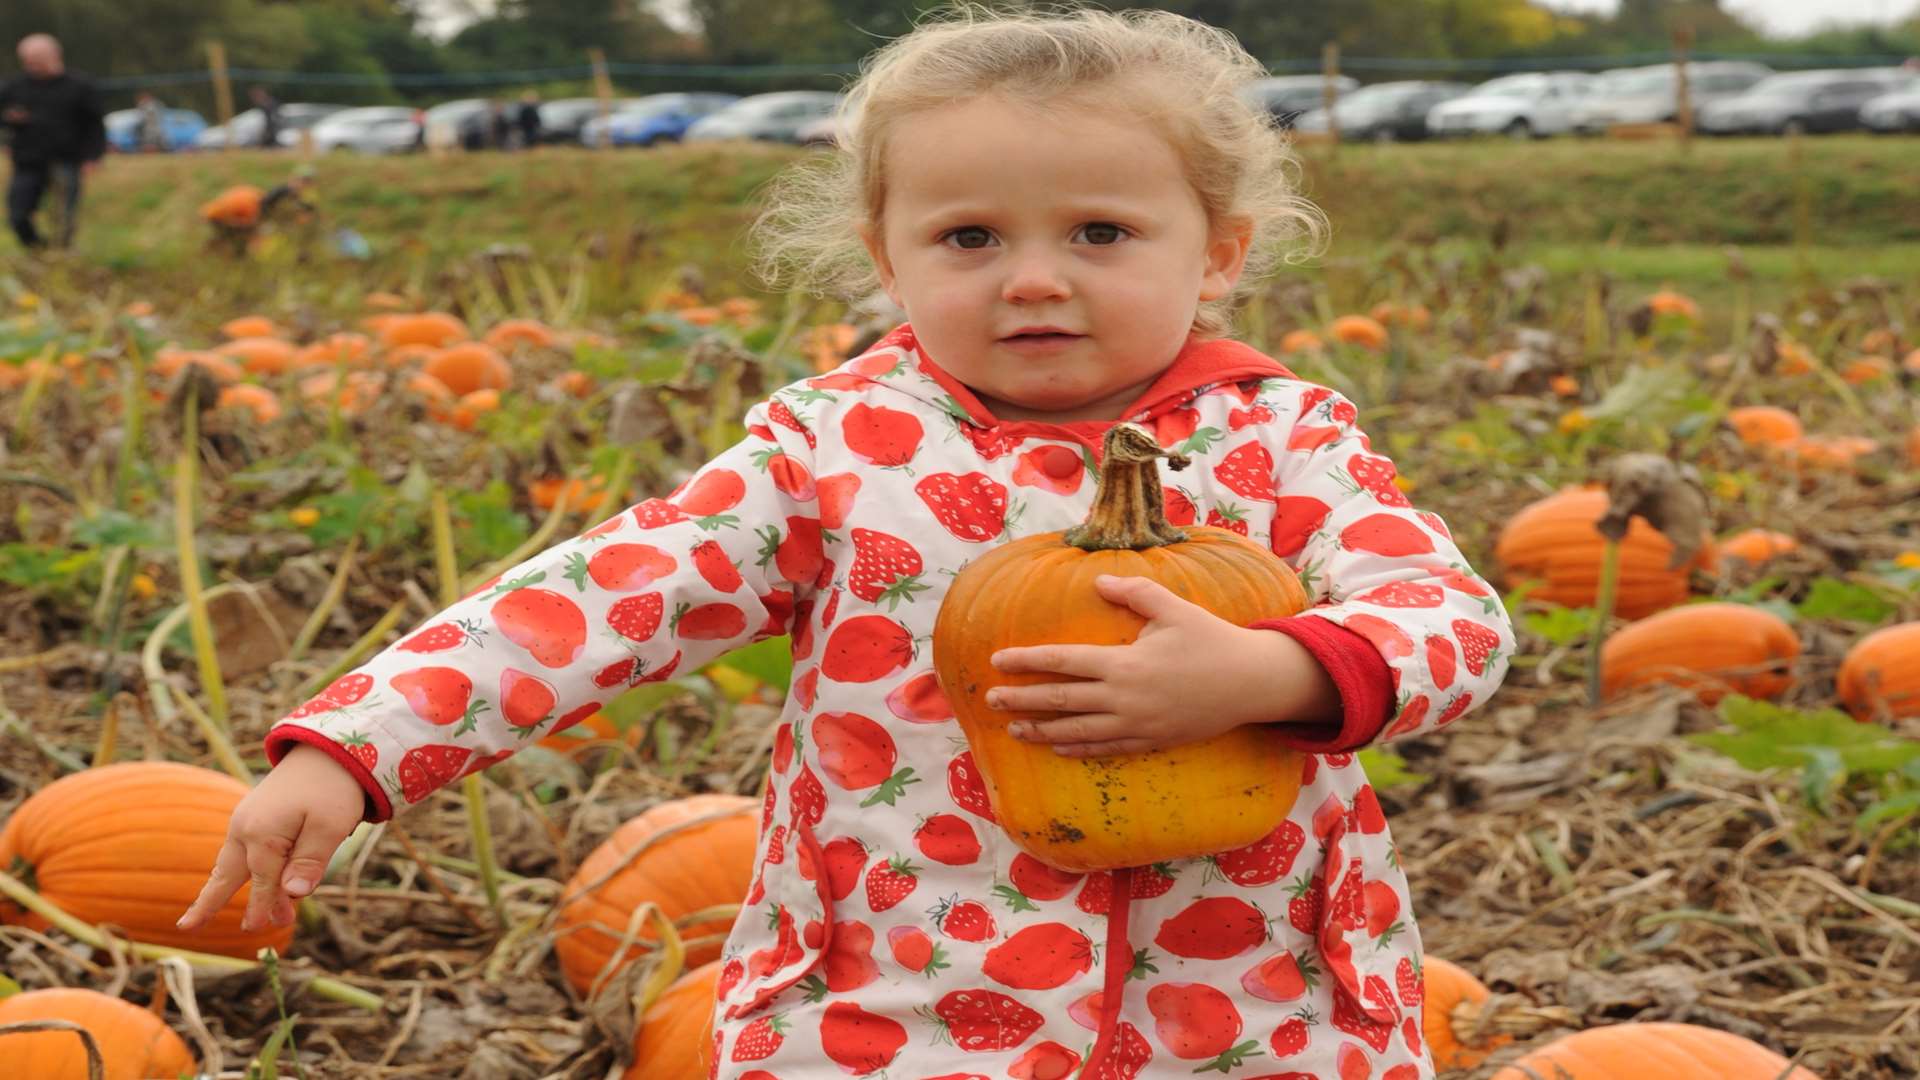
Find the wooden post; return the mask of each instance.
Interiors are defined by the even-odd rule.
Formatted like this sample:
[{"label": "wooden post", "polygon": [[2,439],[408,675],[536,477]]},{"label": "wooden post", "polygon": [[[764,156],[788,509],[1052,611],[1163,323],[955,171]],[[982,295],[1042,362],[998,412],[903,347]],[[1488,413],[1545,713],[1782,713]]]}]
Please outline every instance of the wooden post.
[{"label": "wooden post", "polygon": [[[612,110],[613,87],[608,72],[604,50],[598,47],[588,49],[599,106],[598,112],[603,125],[607,124]],[[609,133],[605,146],[611,148],[613,143]]]},{"label": "wooden post", "polygon": [[208,42],[209,65],[215,92],[218,123],[227,130],[229,138],[222,148],[230,149],[232,145],[230,124],[233,118],[233,98],[229,80],[226,55],[223,43],[218,41]]},{"label": "wooden post", "polygon": [[1336,149],[1340,141],[1340,130],[1334,110],[1338,99],[1337,81],[1339,77],[1339,46],[1337,42],[1327,42],[1323,48],[1323,106],[1327,113],[1328,137]]},{"label": "wooden post", "polygon": [[1689,82],[1687,70],[1687,57],[1693,38],[1693,28],[1687,24],[1674,27],[1672,38],[1675,68],[1676,106],[1675,116],[1679,131],[1680,145],[1683,153],[1690,150],[1694,120],[1690,97]]}]

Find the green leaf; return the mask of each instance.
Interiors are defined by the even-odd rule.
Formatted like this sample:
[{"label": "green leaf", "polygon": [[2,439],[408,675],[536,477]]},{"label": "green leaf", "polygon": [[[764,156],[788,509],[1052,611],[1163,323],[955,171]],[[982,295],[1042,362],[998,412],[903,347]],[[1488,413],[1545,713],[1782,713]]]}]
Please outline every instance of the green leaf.
[{"label": "green leaf", "polygon": [[1590,608],[1553,607],[1540,611],[1526,611],[1521,614],[1522,625],[1528,633],[1544,638],[1554,647],[1563,647],[1588,635],[1592,629],[1594,611]]},{"label": "green leaf", "polygon": [[248,1080],[278,1080],[278,1059],[293,1030],[296,1017],[288,1016],[280,1022],[249,1066]]},{"label": "green leaf", "polygon": [[1847,773],[1840,754],[1833,748],[1825,746],[1811,746],[1803,748],[1808,758],[1801,777],[1803,795],[1808,805],[1817,808],[1824,808],[1830,794],[1843,785]]},{"label": "green leaf", "polygon": [[396,490],[396,497],[403,502],[420,506],[430,506],[433,487],[432,483],[421,463],[416,459],[411,463],[405,476]]},{"label": "green leaf", "polygon": [[1414,772],[1406,768],[1405,760],[1395,751],[1382,747],[1367,747],[1358,751],[1356,756],[1364,771],[1368,781],[1377,791],[1402,786],[1418,786],[1430,779],[1429,775]]},{"label": "green leaf", "polygon": [[22,987],[15,981],[4,974],[0,974],[0,999],[22,992]]},{"label": "green leaf", "polygon": [[724,664],[756,679],[763,684],[784,691],[789,684],[793,667],[790,637],[782,635],[737,649],[717,659],[714,663]]},{"label": "green leaf", "polygon": [[1684,369],[1676,365],[1655,367],[1632,367],[1621,381],[1609,389],[1598,404],[1583,410],[1588,417],[1595,420],[1646,416],[1650,408],[1683,399],[1691,388],[1692,376]]},{"label": "green leaf", "polygon": [[462,565],[472,565],[502,557],[516,549],[531,534],[531,526],[525,516],[512,508],[510,491],[504,480],[496,479],[480,492],[462,492],[453,497],[461,519],[455,532]]},{"label": "green leaf", "polygon": [[1883,821],[1920,813],[1920,790],[1910,790],[1872,804],[1855,819],[1855,828],[1864,831]]},{"label": "green leaf", "polygon": [[1721,702],[1717,714],[1738,731],[1694,734],[1687,738],[1728,756],[1743,767],[1754,770],[1781,767],[1811,767],[1822,780],[1831,780],[1845,773],[1882,774],[1904,769],[1920,758],[1920,741],[1904,738],[1878,725],[1858,722],[1839,710],[1802,711],[1733,694]]},{"label": "green leaf", "polygon": [[55,587],[70,583],[99,557],[95,552],[73,552],[61,547],[17,542],[0,545],[0,582],[20,588]]},{"label": "green leaf", "polygon": [[1812,619],[1827,618],[1877,625],[1893,613],[1896,607],[1865,586],[1826,577],[1814,579],[1810,593],[1797,607],[1801,617]]},{"label": "green leaf", "polygon": [[157,549],[170,547],[171,529],[116,509],[103,509],[76,522],[73,529],[73,541],[83,544],[102,547],[130,545],[148,549]]}]

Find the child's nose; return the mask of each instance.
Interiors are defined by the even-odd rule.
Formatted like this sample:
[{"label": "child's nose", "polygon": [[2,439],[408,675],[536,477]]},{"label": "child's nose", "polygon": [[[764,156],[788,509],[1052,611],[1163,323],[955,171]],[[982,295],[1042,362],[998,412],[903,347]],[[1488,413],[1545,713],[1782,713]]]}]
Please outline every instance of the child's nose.
[{"label": "child's nose", "polygon": [[1012,303],[1030,303],[1036,301],[1065,299],[1071,293],[1065,277],[1053,262],[1043,255],[1033,254],[1012,261],[1003,288],[1003,300]]}]

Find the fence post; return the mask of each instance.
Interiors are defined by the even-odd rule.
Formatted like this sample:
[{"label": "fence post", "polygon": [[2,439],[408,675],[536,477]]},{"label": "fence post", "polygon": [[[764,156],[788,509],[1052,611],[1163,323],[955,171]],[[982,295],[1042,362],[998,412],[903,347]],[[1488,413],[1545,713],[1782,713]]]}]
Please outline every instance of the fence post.
[{"label": "fence post", "polygon": [[1340,132],[1335,110],[1338,97],[1337,81],[1339,77],[1339,44],[1329,41],[1323,47],[1323,105],[1327,115],[1328,136],[1336,152],[1340,141]]},{"label": "fence post", "polygon": [[230,126],[233,116],[233,102],[224,44],[218,40],[207,44],[210,70],[215,93],[218,122],[228,132],[228,140],[222,145],[223,150],[232,148],[232,130]]},{"label": "fence post", "polygon": [[1689,25],[1678,25],[1673,30],[1672,39],[1675,70],[1676,104],[1676,121],[1679,129],[1680,146],[1683,153],[1690,150],[1694,122],[1687,68],[1687,57],[1693,38],[1693,28]]},{"label": "fence post", "polygon": [[[596,94],[599,100],[598,114],[604,131],[612,110],[613,89],[608,72],[605,51],[597,46],[587,50],[591,62]],[[605,145],[609,148],[613,146],[610,132],[608,130]]]}]

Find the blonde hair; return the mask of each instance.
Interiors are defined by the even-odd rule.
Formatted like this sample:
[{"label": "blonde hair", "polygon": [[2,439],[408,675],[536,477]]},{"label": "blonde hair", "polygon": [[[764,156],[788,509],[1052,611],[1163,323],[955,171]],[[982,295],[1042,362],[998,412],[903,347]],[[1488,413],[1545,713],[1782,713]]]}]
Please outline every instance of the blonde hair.
[{"label": "blonde hair", "polygon": [[940,12],[867,58],[842,107],[844,130],[836,149],[789,168],[769,186],[767,205],[753,225],[757,267],[769,283],[857,299],[878,288],[878,277],[860,236],[863,225],[878,229],[886,192],[883,162],[889,131],[915,113],[991,92],[1040,105],[1065,99],[1105,106],[1115,95],[1158,126],[1178,153],[1211,225],[1250,224],[1252,238],[1240,284],[1233,294],[1201,305],[1194,323],[1195,334],[1218,337],[1229,328],[1231,307],[1254,281],[1281,263],[1316,253],[1328,229],[1322,211],[1297,193],[1298,160],[1265,111],[1244,101],[1237,92],[1266,71],[1229,33],[1166,11],[1113,12],[1071,7],[1036,13],[998,11],[971,3]]}]

